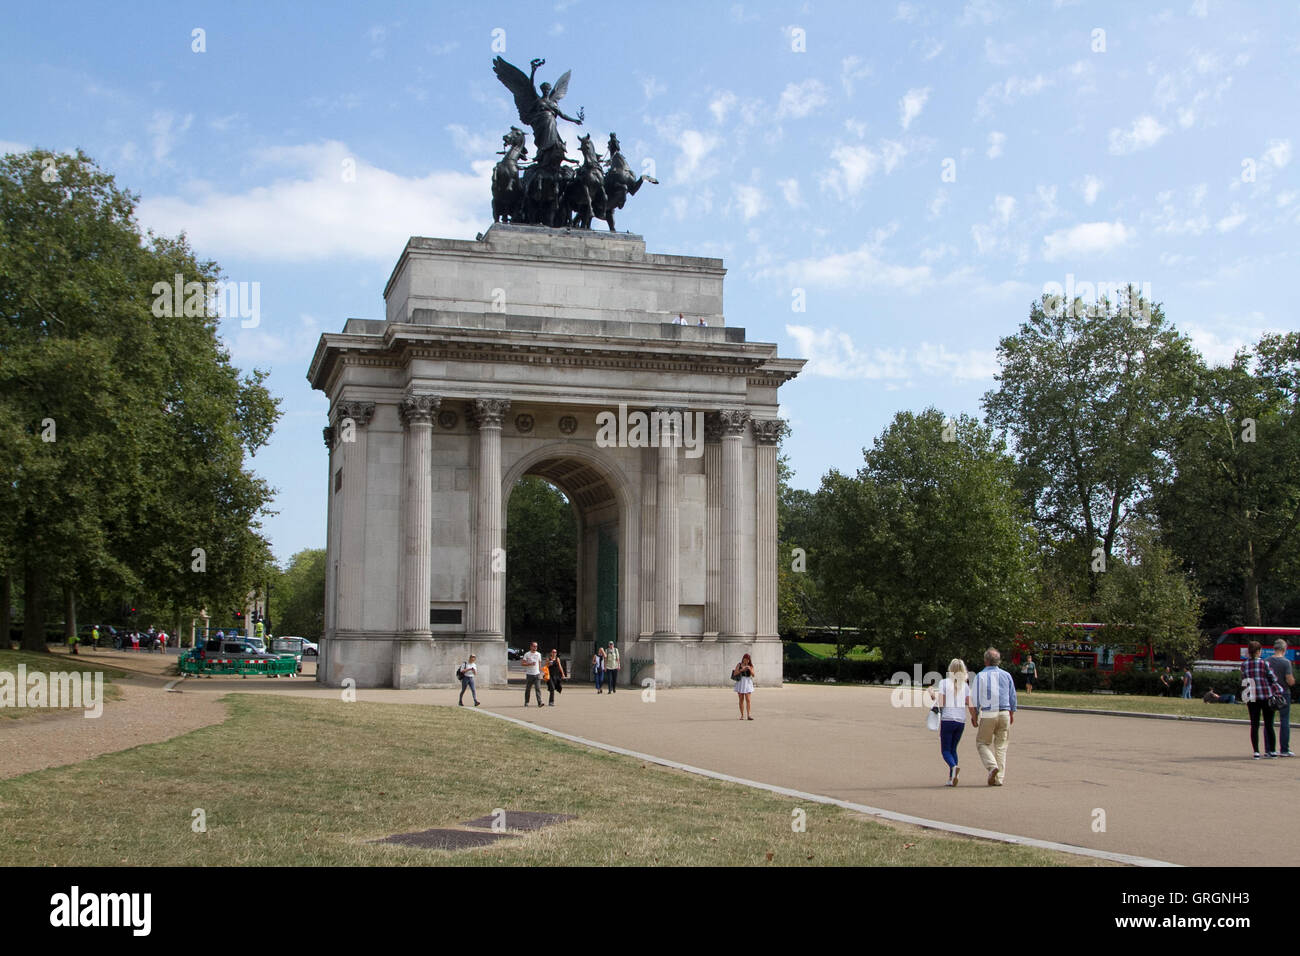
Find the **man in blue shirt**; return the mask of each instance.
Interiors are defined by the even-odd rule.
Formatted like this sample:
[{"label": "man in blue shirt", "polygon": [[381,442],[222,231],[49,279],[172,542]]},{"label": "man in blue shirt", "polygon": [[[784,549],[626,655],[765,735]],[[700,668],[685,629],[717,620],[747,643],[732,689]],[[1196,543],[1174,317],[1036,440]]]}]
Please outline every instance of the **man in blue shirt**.
[{"label": "man in blue shirt", "polygon": [[985,668],[975,675],[972,687],[971,704],[969,708],[972,724],[977,730],[977,750],[984,767],[989,771],[988,786],[1002,786],[1004,781],[1009,733],[1017,706],[1014,682],[1010,674],[999,666],[1001,658],[998,649],[990,648],[984,654]]}]

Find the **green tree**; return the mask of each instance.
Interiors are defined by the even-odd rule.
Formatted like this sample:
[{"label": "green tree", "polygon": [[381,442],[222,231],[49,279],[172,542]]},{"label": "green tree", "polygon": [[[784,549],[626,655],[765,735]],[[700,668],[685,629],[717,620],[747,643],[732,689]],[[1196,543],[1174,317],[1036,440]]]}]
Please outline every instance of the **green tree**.
[{"label": "green tree", "polygon": [[1269,608],[1276,616],[1300,588],[1297,572],[1300,542],[1300,333],[1284,336],[1266,336],[1254,350],[1241,349],[1229,366],[1204,369],[1197,387],[1194,411],[1180,431],[1175,457],[1176,475],[1156,494],[1156,506],[1170,544],[1181,554],[1212,604],[1214,624],[1260,626]]},{"label": "green tree", "polygon": [[294,555],[286,568],[275,576],[272,592],[274,603],[271,610],[272,623],[276,634],[300,636],[316,641],[323,635],[326,573],[326,549],[306,549]]},{"label": "green tree", "polygon": [[1153,654],[1163,654],[1183,662],[1195,659],[1200,640],[1199,622],[1202,600],[1182,569],[1172,550],[1160,544],[1156,529],[1147,522],[1135,521],[1126,534],[1124,554],[1108,567],[1098,592],[1098,618],[1107,625],[1100,640],[1109,644],[1132,644],[1149,646]]},{"label": "green tree", "polygon": [[1029,320],[999,344],[999,387],[983,397],[988,420],[993,427],[1011,436],[1021,468],[1019,481],[1041,533],[1051,541],[1072,543],[1074,553],[1088,555],[1090,596],[1095,596],[1099,578],[1126,522],[1137,513],[1155,485],[1168,478],[1177,429],[1190,404],[1199,361],[1189,342],[1166,320],[1161,307],[1135,299],[1117,308],[1107,301],[1092,309],[1077,301],[1070,306],[1045,298],[1032,304]]},{"label": "green tree", "polygon": [[188,315],[155,310],[155,283],[218,281],[216,263],[197,261],[184,240],[142,236],[133,219],[136,199],[84,155],[58,155],[39,150],[0,159],[0,438],[7,446],[0,463],[0,572],[22,570],[26,648],[43,651],[46,600],[59,590],[149,600],[173,614],[242,599],[269,553],[256,524],[271,494],[267,486],[244,469],[244,460],[267,440],[279,412],[257,372],[241,380],[217,336],[217,320],[204,303]]},{"label": "green tree", "polygon": [[576,525],[572,505],[560,491],[541,478],[525,477],[514,486],[508,505],[506,543],[506,615],[511,634],[547,634],[559,638],[561,634],[571,634],[576,623]]}]

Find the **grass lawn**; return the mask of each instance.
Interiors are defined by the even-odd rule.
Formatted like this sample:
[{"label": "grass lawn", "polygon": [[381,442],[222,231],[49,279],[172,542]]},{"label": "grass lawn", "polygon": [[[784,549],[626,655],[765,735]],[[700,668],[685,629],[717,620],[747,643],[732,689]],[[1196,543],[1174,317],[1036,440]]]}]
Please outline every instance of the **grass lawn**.
[{"label": "grass lawn", "polygon": [[[826,659],[834,659],[836,655],[836,645],[832,643],[821,643],[797,642],[799,646],[815,658]],[[856,645],[848,652],[845,659],[863,661],[874,661],[883,659],[881,651],[877,648],[871,648],[865,645]]]},{"label": "grass lawn", "polygon": [[[225,698],[232,712],[228,721],[170,740],[0,782],[0,865],[586,865],[972,865],[1098,865],[1090,859],[882,824],[838,808],[806,805],[806,833],[791,832],[793,800],[584,748],[458,708],[358,703],[236,694]],[[485,848],[458,851],[424,850],[365,842],[388,834],[443,827],[492,813],[495,808],[577,814],[577,819]],[[205,810],[207,833],[192,832],[192,810]]]},{"label": "grass lawn", "polygon": [[[82,653],[75,656],[24,651],[0,650],[0,672],[8,672],[17,680],[19,664],[26,665],[26,673],[91,672],[102,671],[104,675],[104,701],[109,702],[121,698],[122,690],[110,683],[113,679],[125,677],[125,672],[104,667],[95,661],[93,652]],[[24,708],[0,706],[0,718],[14,719],[47,715],[57,712],[54,708]]]},{"label": "grass lawn", "polygon": [[1032,694],[1021,692],[1017,695],[1019,704],[1023,706],[1062,707],[1207,717],[1249,719],[1248,710],[1244,704],[1207,704],[1198,698],[1187,700],[1136,695],[1110,695],[1083,693],[1056,693],[1036,691]]}]

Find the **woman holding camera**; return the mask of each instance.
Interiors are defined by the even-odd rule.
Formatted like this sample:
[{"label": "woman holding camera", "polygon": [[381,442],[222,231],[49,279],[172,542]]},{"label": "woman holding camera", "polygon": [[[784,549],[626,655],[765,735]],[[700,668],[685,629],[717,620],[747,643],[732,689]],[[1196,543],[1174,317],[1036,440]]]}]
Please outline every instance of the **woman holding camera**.
[{"label": "woman holding camera", "polygon": [[740,662],[734,669],[731,676],[736,681],[735,690],[738,695],[741,720],[748,719],[753,721],[751,699],[754,686],[753,680],[754,672],[750,654],[745,653]]}]

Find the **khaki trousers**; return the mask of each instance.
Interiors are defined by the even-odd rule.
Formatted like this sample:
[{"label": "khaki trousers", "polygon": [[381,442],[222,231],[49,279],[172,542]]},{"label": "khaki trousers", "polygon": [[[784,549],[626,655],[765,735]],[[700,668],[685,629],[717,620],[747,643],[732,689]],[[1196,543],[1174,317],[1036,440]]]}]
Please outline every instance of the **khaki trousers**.
[{"label": "khaki trousers", "polygon": [[985,769],[991,772],[996,769],[998,774],[994,779],[999,783],[1004,783],[1010,727],[1011,711],[1000,711],[995,713],[981,713],[977,730],[977,750]]}]

